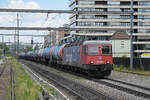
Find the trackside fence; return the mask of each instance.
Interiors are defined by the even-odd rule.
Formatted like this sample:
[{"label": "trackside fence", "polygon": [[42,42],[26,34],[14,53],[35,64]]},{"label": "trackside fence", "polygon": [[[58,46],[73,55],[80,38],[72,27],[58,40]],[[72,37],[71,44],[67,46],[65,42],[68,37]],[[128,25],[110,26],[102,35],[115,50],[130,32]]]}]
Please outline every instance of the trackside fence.
[{"label": "trackside fence", "polygon": [[[150,58],[134,58],[133,63],[133,67],[137,69],[144,68],[146,70],[150,70]],[[113,61],[115,65],[119,66],[124,65],[122,66],[129,67],[130,65],[130,58],[113,58]]]}]

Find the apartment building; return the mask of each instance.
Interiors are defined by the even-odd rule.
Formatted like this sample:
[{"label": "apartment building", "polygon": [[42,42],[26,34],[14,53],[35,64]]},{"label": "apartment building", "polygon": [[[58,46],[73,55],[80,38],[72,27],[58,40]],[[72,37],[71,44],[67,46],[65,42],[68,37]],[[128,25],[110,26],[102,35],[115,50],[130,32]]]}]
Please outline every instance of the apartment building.
[{"label": "apartment building", "polygon": [[[113,30],[99,30],[93,31],[95,30],[81,31],[76,31],[72,32],[72,34],[76,33],[77,34],[87,35],[88,39],[92,39],[109,40],[116,31],[114,28],[119,28],[122,30],[123,30],[130,35],[130,30],[126,30],[127,28],[130,29],[130,18],[131,18],[129,13],[123,14],[93,14],[87,13],[89,14],[72,14],[70,17],[70,25],[71,27],[90,28],[104,28],[102,29],[108,28]],[[150,7],[150,0],[133,0],[134,18],[133,23],[133,27],[134,43],[133,41],[134,46],[134,50],[135,54],[137,53],[150,52]],[[71,0],[69,6],[72,9],[70,10],[79,11],[92,11],[107,12],[112,11],[129,12],[131,7],[130,4],[131,4],[131,0]]]},{"label": "apartment building", "polygon": [[[65,37],[69,35],[70,35],[70,31],[66,30],[62,30],[56,31],[52,30],[51,32],[50,30],[50,33],[44,37],[44,47],[47,47],[56,45]],[[69,27],[69,25],[68,24],[64,24],[63,27]]]}]

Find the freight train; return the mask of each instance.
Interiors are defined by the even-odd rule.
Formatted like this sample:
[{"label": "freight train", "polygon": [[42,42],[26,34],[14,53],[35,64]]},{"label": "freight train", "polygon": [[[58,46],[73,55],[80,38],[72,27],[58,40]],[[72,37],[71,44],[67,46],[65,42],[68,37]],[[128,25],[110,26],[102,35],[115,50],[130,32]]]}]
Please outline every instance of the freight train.
[{"label": "freight train", "polygon": [[62,68],[63,69],[86,74],[90,76],[102,77],[111,75],[110,74],[113,69],[112,50],[112,46],[110,42],[108,41],[93,40],[90,40],[86,41],[78,42],[62,43],[58,45],[43,49],[34,51],[26,52],[28,53],[23,53],[19,54],[19,57],[24,59],[31,60],[38,62],[44,62],[48,63],[52,66],[57,66]]}]

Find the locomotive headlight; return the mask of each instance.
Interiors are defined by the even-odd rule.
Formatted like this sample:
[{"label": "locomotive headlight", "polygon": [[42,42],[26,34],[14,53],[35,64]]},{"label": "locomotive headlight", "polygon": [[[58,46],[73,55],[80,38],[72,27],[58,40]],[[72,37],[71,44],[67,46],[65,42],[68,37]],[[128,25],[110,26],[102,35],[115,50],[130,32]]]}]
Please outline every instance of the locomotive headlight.
[{"label": "locomotive headlight", "polygon": [[92,62],[91,60],[90,64],[94,64],[93,60]]},{"label": "locomotive headlight", "polygon": [[108,61],[105,63],[109,64],[111,62]]}]

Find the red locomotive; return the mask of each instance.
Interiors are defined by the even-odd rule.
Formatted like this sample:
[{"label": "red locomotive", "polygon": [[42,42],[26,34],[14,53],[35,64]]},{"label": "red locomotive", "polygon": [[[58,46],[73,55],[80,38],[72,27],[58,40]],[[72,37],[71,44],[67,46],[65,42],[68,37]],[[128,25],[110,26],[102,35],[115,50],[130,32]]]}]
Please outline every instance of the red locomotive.
[{"label": "red locomotive", "polygon": [[80,63],[85,65],[88,70],[90,74],[98,74],[104,76],[109,76],[111,72],[112,68],[113,70],[112,51],[112,46],[110,42],[106,41],[85,41],[81,47],[82,48],[81,51],[80,55],[81,59],[80,58]]}]

